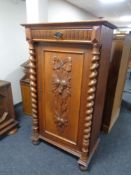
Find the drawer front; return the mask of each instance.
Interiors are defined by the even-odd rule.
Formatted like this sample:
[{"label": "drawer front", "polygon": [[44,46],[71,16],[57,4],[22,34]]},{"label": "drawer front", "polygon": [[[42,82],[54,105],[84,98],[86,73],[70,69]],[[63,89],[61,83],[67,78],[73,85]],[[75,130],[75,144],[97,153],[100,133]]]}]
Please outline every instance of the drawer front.
[{"label": "drawer front", "polygon": [[86,41],[91,41],[91,40],[93,33],[93,29],[91,28],[89,29],[71,29],[67,30],[69,29],[53,30],[32,30],[32,39],[35,40],[42,40],[40,39],[51,41],[83,41],[81,40]]},{"label": "drawer front", "polygon": [[39,106],[40,106],[39,110],[41,111],[40,118],[40,131],[41,135],[47,138],[64,144],[77,146],[78,137],[78,133],[80,114],[79,115],[80,109],[81,88],[83,67],[84,53],[79,51],[78,53],[76,49],[64,48],[57,48],[48,46],[50,47],[42,47],[39,49],[38,64],[38,76],[39,82],[38,80],[39,98]]}]

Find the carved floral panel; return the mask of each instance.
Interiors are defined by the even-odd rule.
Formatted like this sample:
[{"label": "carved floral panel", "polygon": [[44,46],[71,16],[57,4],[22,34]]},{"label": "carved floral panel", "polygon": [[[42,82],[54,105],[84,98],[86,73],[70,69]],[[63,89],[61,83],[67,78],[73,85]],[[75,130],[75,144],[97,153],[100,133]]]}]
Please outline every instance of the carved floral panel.
[{"label": "carved floral panel", "polygon": [[56,125],[60,131],[63,131],[66,126],[67,128],[68,124],[68,101],[70,97],[71,93],[71,79],[72,63],[72,59],[71,57],[61,58],[57,56],[54,56],[52,59],[52,68],[53,72],[52,79],[52,84],[53,100],[54,98],[53,104],[54,120],[56,124]]}]

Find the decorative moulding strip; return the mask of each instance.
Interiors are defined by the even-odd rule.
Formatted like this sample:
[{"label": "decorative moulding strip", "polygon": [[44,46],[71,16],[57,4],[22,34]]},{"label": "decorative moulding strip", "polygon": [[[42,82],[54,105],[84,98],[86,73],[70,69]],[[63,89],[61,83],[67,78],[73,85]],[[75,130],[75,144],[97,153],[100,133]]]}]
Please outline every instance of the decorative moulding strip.
[{"label": "decorative moulding strip", "polygon": [[33,39],[34,42],[45,42],[58,43],[75,43],[88,44],[92,44],[92,41],[86,40],[58,40],[44,39]]},{"label": "decorative moulding strip", "polygon": [[86,40],[90,41],[92,37],[92,29],[77,29],[67,30],[69,29],[61,30],[43,30],[37,29],[39,30],[32,30],[32,39],[45,39],[56,40],[57,34],[58,36],[57,40]]},{"label": "decorative moulding strip", "polygon": [[69,148],[68,147],[58,143],[58,142],[51,140],[46,137],[44,137],[40,135],[40,138],[46,141],[47,142],[52,144],[70,153],[71,153],[76,156],[80,157],[81,153],[81,151],[80,153],[77,149],[77,151]]},{"label": "decorative moulding strip", "polygon": [[72,53],[79,54],[84,54],[84,52],[78,51],[68,50],[64,50],[50,49],[44,49],[45,52],[54,52],[52,53],[56,52],[63,53],[74,54]]},{"label": "decorative moulding strip", "polygon": [[50,135],[59,139],[64,140],[64,141],[74,145],[76,145],[76,143],[65,138],[50,132],[49,131],[45,131],[45,133]]}]

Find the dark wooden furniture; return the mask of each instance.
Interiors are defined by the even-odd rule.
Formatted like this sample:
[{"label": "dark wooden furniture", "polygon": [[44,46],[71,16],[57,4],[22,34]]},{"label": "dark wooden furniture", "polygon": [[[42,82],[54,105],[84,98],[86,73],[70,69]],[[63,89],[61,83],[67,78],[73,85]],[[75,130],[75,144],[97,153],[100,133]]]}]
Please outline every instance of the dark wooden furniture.
[{"label": "dark wooden furniture", "polygon": [[14,110],[12,96],[11,85],[10,83],[6,81],[1,81],[0,79],[0,137],[6,134],[12,134],[16,132],[18,123],[15,119],[15,115]]},{"label": "dark wooden furniture", "polygon": [[113,41],[111,57],[110,62],[109,74],[108,78],[106,94],[104,109],[103,116],[102,130],[106,133],[109,133],[113,126],[117,120],[119,116],[122,98],[122,95],[124,88],[126,77],[130,55],[131,49],[131,37],[130,35],[125,37],[125,35],[122,35],[118,34],[120,35],[115,35]]},{"label": "dark wooden furniture", "polygon": [[116,27],[106,21],[88,21],[86,22],[58,23],[32,24],[24,24],[26,33],[26,38],[29,43],[30,55],[30,80],[32,104],[33,128],[33,143],[38,143],[39,139],[42,139],[79,157],[78,163],[82,169],[87,169],[89,161],[91,158],[98,144],[102,115],[108,71],[109,60],[113,34],[113,29]]},{"label": "dark wooden furniture", "polygon": [[[130,56],[128,64],[129,74],[129,80],[131,80],[131,54]],[[130,35],[131,35],[131,34],[130,33]]]},{"label": "dark wooden furniture", "polygon": [[24,69],[25,74],[23,78],[20,80],[21,92],[22,96],[23,108],[23,112],[28,115],[31,115],[32,114],[31,101],[30,88],[29,73],[29,61],[27,61],[21,65]]},{"label": "dark wooden furniture", "polygon": [[[130,36],[130,41],[128,46],[130,47],[130,49],[129,49],[127,54],[129,54],[129,59],[128,66],[129,80],[131,81],[131,32],[129,37],[128,35],[129,38]],[[131,87],[127,87],[129,88],[124,89],[124,92],[129,94],[130,96],[131,94]],[[130,102],[128,105],[128,109],[131,110],[131,105]]]},{"label": "dark wooden furniture", "polygon": [[128,68],[131,69],[131,56],[130,56],[128,64]]},{"label": "dark wooden furniture", "polygon": [[25,68],[24,69],[24,72],[27,80],[29,80],[29,65],[30,61],[28,60],[22,64],[21,63],[21,67]]}]

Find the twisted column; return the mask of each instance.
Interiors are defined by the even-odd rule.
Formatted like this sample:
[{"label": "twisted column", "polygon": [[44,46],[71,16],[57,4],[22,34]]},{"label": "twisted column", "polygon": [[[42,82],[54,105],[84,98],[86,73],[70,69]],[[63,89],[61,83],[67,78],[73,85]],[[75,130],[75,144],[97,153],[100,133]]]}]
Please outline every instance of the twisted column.
[{"label": "twisted column", "polygon": [[[93,114],[94,110],[95,96],[96,91],[97,79],[99,64],[100,57],[98,56],[100,55],[99,48],[100,48],[98,44],[96,43],[94,44],[93,45],[93,49],[92,54],[93,56],[91,62],[90,70],[89,81],[87,93],[86,106],[86,112],[84,126],[83,136],[82,149],[82,153],[81,157],[79,161],[79,163],[84,164],[84,166],[87,166],[87,162],[89,155],[89,148],[90,142],[91,130]],[[85,161],[85,165],[84,163]]]},{"label": "twisted column", "polygon": [[30,59],[29,57],[30,61],[30,68],[29,70],[30,74],[29,78],[30,76],[30,84],[31,98],[32,112],[33,128],[33,133],[32,140],[34,144],[37,144],[39,138],[37,137],[39,137],[38,128],[38,109],[37,94],[37,83],[36,70],[36,66],[35,51],[34,47],[32,42],[29,42],[29,49]]}]

